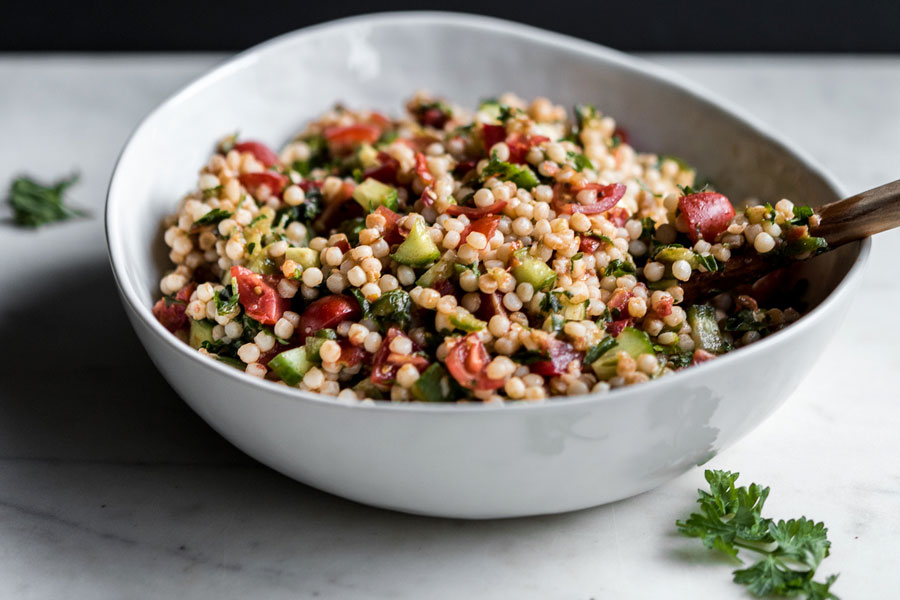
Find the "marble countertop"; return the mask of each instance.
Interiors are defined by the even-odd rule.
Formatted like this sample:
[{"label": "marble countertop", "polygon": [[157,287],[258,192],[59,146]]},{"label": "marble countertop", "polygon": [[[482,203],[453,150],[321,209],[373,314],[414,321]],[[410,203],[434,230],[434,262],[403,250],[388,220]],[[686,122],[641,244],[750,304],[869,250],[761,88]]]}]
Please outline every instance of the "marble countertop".
[{"label": "marble countertop", "polygon": [[[29,232],[10,227],[6,205],[0,208],[0,261],[5,287],[0,299],[0,374],[0,598],[166,598],[447,598],[522,599],[745,598],[743,590],[730,582],[730,564],[674,532],[674,521],[688,514],[703,480],[700,468],[637,498],[571,514],[504,521],[467,522],[408,516],[355,504],[296,483],[254,462],[219,437],[184,405],[150,363],[125,319],[107,263],[102,218],[106,185],[118,152],[140,118],[164,97],[223,58],[218,55],[170,55],[109,57],[0,55],[0,186],[22,171],[49,178],[80,170],[83,180],[72,192],[72,204],[90,210],[90,218]],[[845,598],[894,598],[900,583],[897,556],[900,546],[900,355],[895,338],[900,322],[895,308],[900,289],[894,257],[900,250],[900,230],[876,237],[863,288],[829,348],[799,390],[767,422],[708,465],[742,472],[744,480],[772,485],[768,512],[773,516],[808,516],[827,523],[834,548],[821,573],[841,572],[834,591]],[[851,190],[864,189],[900,177],[900,57],[649,56],[739,104],[807,149]]]}]

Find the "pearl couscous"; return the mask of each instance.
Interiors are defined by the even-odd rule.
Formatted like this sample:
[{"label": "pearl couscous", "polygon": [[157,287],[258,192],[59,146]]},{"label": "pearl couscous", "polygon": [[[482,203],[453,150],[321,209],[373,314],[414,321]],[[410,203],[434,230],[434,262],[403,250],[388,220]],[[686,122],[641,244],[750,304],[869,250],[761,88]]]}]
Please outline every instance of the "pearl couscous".
[{"label": "pearl couscous", "polygon": [[420,92],[406,105],[407,116],[393,121],[376,112],[336,107],[311,124],[278,154],[259,142],[225,138],[200,173],[197,186],[165,222],[165,240],[174,269],[160,279],[161,298],[152,311],[163,324],[199,352],[245,370],[247,374],[346,400],[504,402],[600,392],[661,377],[753,342],[800,317],[759,285],[718,295],[707,303],[685,305],[683,284],[696,272],[721,270],[735,252],[797,257],[820,251],[825,242],[808,234],[812,212],[785,199],[736,212],[726,196],[697,187],[695,170],[677,158],[635,151],[613,119],[588,106],[576,106],[574,118],[544,97],[528,103],[510,94],[483,103],[473,114]]}]

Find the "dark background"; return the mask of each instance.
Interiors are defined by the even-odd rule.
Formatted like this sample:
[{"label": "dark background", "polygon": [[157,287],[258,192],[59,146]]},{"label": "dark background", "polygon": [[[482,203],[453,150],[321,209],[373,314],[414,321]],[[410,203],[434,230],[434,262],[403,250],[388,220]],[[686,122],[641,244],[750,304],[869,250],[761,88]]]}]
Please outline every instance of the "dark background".
[{"label": "dark background", "polygon": [[630,51],[864,52],[900,52],[900,0],[819,1],[805,0],[701,0],[689,3],[676,0],[558,1],[536,0],[460,1],[450,4],[404,2],[275,0],[231,2],[153,0],[109,2],[49,0],[4,0],[0,14],[0,51],[125,51],[240,50],[278,34],[312,24],[356,14],[392,10],[438,9],[485,14],[531,24]]}]

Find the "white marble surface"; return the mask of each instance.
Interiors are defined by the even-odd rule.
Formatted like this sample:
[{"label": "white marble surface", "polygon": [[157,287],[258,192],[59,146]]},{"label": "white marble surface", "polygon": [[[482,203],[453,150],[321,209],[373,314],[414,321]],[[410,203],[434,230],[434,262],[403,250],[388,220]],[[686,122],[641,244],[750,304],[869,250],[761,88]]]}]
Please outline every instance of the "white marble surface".
[{"label": "white marble surface", "polygon": [[[107,182],[118,151],[141,116],[172,91],[219,60],[219,56],[173,55],[117,58],[0,56],[0,186],[22,171],[49,178],[79,169],[83,176],[71,203],[92,210],[91,218],[30,232],[9,227],[7,207],[0,208],[0,263],[5,284],[0,303],[0,563],[0,598],[355,598],[521,599],[744,598],[742,590],[730,582],[730,565],[674,532],[673,520],[687,515],[703,478],[700,468],[641,497],[573,514],[507,521],[465,522],[413,517],[360,506],[295,483],[253,462],[216,435],[179,400],[147,360],[124,317],[107,264],[101,216]],[[900,231],[877,237],[864,288],[833,342],[801,388],[769,421],[709,464],[773,486],[767,511],[774,516],[809,516],[827,522],[834,548],[822,571],[842,573],[834,590],[844,598],[895,598],[900,579],[896,565],[900,542],[900,354],[896,342],[900,288],[894,256],[900,251]],[[704,57],[650,56],[738,103],[804,146],[843,181],[848,190],[860,190],[900,177],[900,58]]]}]

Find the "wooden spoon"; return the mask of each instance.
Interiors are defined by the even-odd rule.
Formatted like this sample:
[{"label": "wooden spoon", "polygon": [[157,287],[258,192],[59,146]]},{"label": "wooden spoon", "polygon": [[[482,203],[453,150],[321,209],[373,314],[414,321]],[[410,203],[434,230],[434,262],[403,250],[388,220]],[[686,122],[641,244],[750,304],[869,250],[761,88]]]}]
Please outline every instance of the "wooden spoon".
[{"label": "wooden spoon", "polygon": [[[880,232],[900,226],[900,180],[869,190],[848,198],[828,204],[815,210],[815,215],[810,221],[809,236],[824,238],[828,245],[826,251]],[[731,289],[741,284],[752,284],[764,276],[789,264],[810,258],[810,254],[794,260],[777,254],[760,254],[750,248],[748,244],[740,255],[734,255],[725,263],[724,268],[714,272],[693,272],[689,280],[681,284],[686,302],[694,303]]]}]

